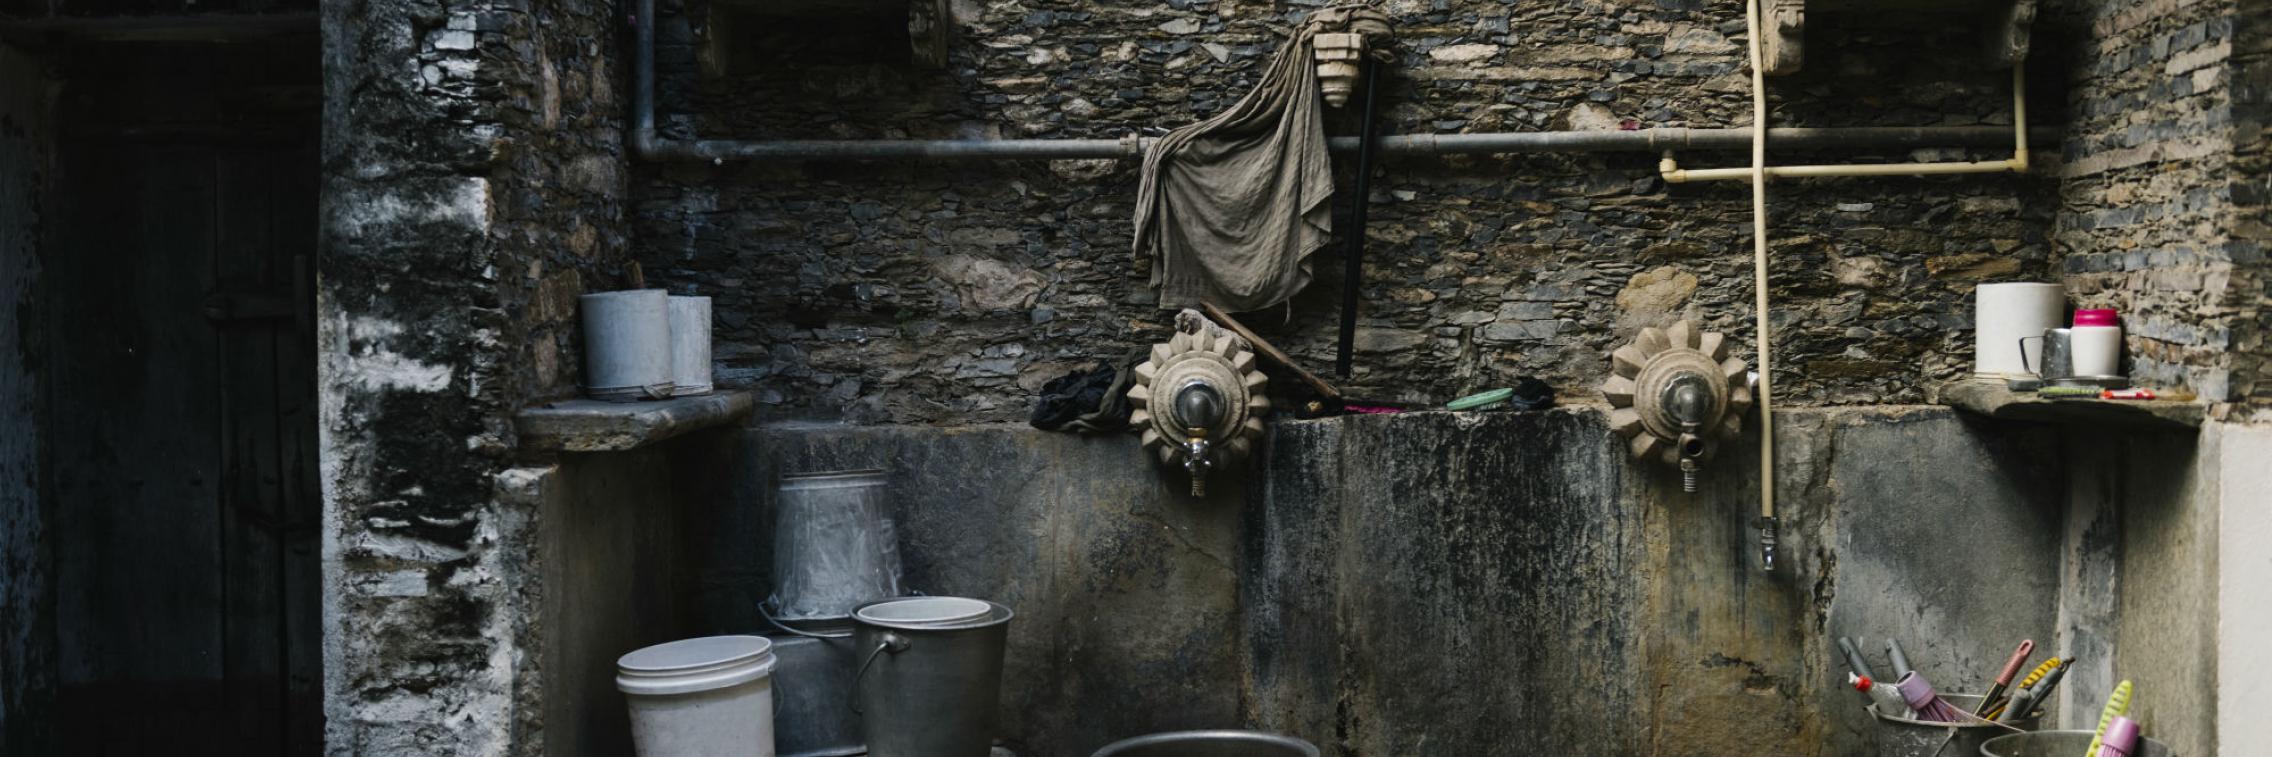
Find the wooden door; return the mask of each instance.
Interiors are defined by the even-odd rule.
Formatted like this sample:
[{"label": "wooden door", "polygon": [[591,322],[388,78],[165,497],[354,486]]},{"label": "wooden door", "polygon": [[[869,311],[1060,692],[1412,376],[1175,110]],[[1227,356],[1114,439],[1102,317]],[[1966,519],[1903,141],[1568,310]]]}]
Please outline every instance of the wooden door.
[{"label": "wooden door", "polygon": [[271,49],[135,46],[87,50],[65,57],[54,195],[59,201],[41,285],[46,319],[50,493],[61,714],[57,742],[70,754],[315,754],[320,748],[319,570],[311,281],[316,235],[316,55],[312,47],[293,55]]}]

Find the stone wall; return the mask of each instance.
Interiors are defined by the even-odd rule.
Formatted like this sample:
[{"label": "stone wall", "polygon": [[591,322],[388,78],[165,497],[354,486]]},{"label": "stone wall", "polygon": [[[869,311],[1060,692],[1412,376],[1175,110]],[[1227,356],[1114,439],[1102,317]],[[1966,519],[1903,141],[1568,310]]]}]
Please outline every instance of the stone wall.
[{"label": "stone wall", "polygon": [[[1161,337],[1166,323],[1128,246],[1135,178],[1132,162],[1061,161],[1052,163],[652,165],[638,169],[637,252],[658,281],[718,297],[718,372],[723,385],[753,388],[781,414],[886,422],[974,422],[1020,418],[1041,381]],[[1655,175],[1655,154],[1408,158],[1384,161],[1374,184],[1354,392],[1389,399],[1441,401],[1533,373],[1575,396],[1603,378],[1607,352],[1641,327],[1688,315],[1751,343],[1749,193],[1741,183],[1666,186]],[[661,127],[676,138],[875,138],[1112,137],[1182,125],[1226,107],[1244,92],[1305,5],[1224,0],[1160,3],[1035,0],[955,3],[960,35],[945,71],[918,70],[869,26],[808,21],[729,24],[705,5],[665,3],[660,29]],[[1778,394],[1796,404],[1920,401],[1924,384],[1969,371],[1969,292],[1974,282],[2047,276],[2052,187],[2041,178],[1994,177],[1780,182],[1773,191]],[[1749,124],[1740,2],[1507,4],[1480,0],[1391,1],[1402,44],[1381,88],[1386,134]],[[1779,126],[2009,124],[2008,74],[1980,66],[1970,31],[1877,31],[1825,21],[1815,24],[1806,73],[1771,82]],[[1314,370],[1331,366],[1341,264],[1338,242],[1315,258],[1319,279],[1284,311],[1250,315],[1251,323]],[[1776,161],[1962,158],[1953,151],[1872,155],[1777,153]],[[2058,122],[2058,71],[2038,71],[2038,121]],[[1690,153],[1686,166],[1741,165],[1742,153]],[[1327,130],[1354,134],[1354,118],[1337,112]]]},{"label": "stone wall", "polygon": [[9,619],[0,626],[0,753],[37,753],[46,735],[44,707],[52,688],[52,624],[44,622],[52,602],[44,540],[46,520],[41,505],[39,398],[33,355],[41,322],[32,316],[49,148],[52,88],[39,61],[0,44],[0,313],[7,324],[0,327],[0,616]]},{"label": "stone wall", "polygon": [[2272,197],[2265,191],[2262,177],[2272,174],[2272,88],[2266,85],[2272,81],[2272,6],[2253,0],[2243,0],[2233,16],[2234,44],[2227,74],[2236,154],[2228,178],[2236,209],[2228,246],[2234,264],[2229,299],[2236,311],[2236,331],[2233,344],[2235,371],[2233,395],[2250,403],[2251,415],[2260,420],[2272,417],[2272,353],[2272,251]]},{"label": "stone wall", "polygon": [[2259,319],[2267,296],[2260,212],[2262,153],[2263,93],[2241,76],[2260,64],[2263,28],[2246,26],[2254,41],[2236,35],[2243,27],[2235,0],[2152,0],[2145,2],[2077,1],[2053,4],[2049,23],[2071,25],[2079,42],[2063,63],[2071,84],[2055,240],[2063,277],[2077,306],[2114,307],[2124,315],[2132,377],[2148,385],[2186,387],[2213,401],[2247,400],[2257,395],[2265,350]]},{"label": "stone wall", "polygon": [[2018,638],[2051,639],[2062,576],[2038,561],[2057,552],[2062,473],[2047,429],[1976,424],[1940,408],[1787,410],[1778,417],[1785,534],[1782,572],[1762,574],[1755,563],[1756,444],[1738,445],[1708,470],[1703,493],[1681,495],[1676,475],[1630,466],[1598,410],[1358,417],[1276,424],[1264,459],[1195,502],[1123,437],[1074,437],[1009,426],[865,428],[780,424],[744,432],[731,487],[686,495],[722,506],[696,550],[707,554],[697,621],[704,632],[762,631],[755,609],[769,588],[770,486],[780,472],[883,465],[913,589],[988,598],[1013,605],[1002,734],[1026,757],[1079,757],[1112,740],[1157,730],[1245,726],[1279,730],[1315,741],[1332,755],[1499,754],[1520,743],[1535,754],[1868,754],[1876,732],[1834,661],[1833,638],[1854,635],[1877,651],[1894,635],[1934,680],[1960,680],[1995,667]]},{"label": "stone wall", "polygon": [[535,621],[548,567],[536,555],[542,527],[525,469],[515,468],[510,413],[528,402],[572,391],[574,297],[589,282],[610,283],[623,266],[621,105],[616,98],[614,6],[581,0],[402,2],[323,5],[325,90],[323,227],[318,308],[322,408],[327,748],[334,754],[440,753],[486,755],[542,752],[541,624]]}]

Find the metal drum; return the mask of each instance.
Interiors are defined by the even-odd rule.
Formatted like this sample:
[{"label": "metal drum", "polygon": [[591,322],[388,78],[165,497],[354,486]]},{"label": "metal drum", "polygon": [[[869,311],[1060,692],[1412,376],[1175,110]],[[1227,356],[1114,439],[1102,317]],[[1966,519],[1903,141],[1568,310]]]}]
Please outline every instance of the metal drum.
[{"label": "metal drum", "polygon": [[994,738],[1008,625],[1014,614],[1009,607],[989,601],[949,597],[909,597],[868,604],[855,612],[855,648],[863,659],[854,676],[853,704],[862,717],[862,732],[871,757],[989,757]]}]

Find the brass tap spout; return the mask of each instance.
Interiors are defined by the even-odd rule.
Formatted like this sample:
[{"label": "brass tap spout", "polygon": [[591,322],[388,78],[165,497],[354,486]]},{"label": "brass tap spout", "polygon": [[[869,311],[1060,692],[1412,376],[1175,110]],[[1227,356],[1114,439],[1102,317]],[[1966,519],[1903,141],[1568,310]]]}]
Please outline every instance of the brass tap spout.
[{"label": "brass tap spout", "polygon": [[1194,429],[1191,436],[1183,445],[1184,458],[1183,465],[1191,479],[1191,495],[1195,498],[1205,497],[1205,479],[1214,464],[1210,442],[1206,438],[1206,429]]}]

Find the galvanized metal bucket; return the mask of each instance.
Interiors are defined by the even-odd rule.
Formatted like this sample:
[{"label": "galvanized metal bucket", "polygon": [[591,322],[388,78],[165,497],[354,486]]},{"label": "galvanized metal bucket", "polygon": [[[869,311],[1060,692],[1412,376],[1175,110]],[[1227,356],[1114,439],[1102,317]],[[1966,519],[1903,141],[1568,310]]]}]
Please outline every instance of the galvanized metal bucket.
[{"label": "galvanized metal bucket", "polygon": [[773,676],[775,715],[775,743],[781,757],[849,757],[865,753],[858,716],[846,707],[859,657],[848,629],[842,638],[785,635],[772,638],[778,663]]},{"label": "galvanized metal bucket", "polygon": [[[2041,710],[2008,724],[2011,728],[1981,723],[1955,724],[1944,722],[1920,720],[1882,712],[1873,704],[1868,709],[1876,717],[1879,727],[1873,731],[1874,753],[1880,757],[1926,757],[1938,751],[1943,755],[1967,755],[1976,753],[1982,743],[1999,736],[2014,733],[2013,727],[2023,731],[2032,730],[2040,720]],[[1981,694],[1944,694],[1940,697],[1958,709],[1970,712],[1980,703]],[[1946,749],[1941,749],[1942,741],[1950,741]],[[1956,733],[1950,742],[1952,728]]]},{"label": "galvanized metal bucket", "polygon": [[896,533],[886,510],[884,491],[887,479],[883,471],[870,469],[784,475],[776,499],[774,566],[775,590],[768,602],[773,619],[801,630],[812,631],[845,627],[854,610],[865,604],[903,595]]},{"label": "galvanized metal bucket", "polygon": [[[1987,757],[2073,757],[2084,752],[2094,735],[2092,731],[2076,730],[2060,730],[2006,735],[1990,739],[1981,746],[1977,754]],[[2142,736],[2132,753],[2133,757],[2178,757],[2166,743]]]},{"label": "galvanized metal bucket", "polygon": [[1091,757],[1321,757],[1319,749],[1306,741],[1282,735],[1242,730],[1200,730],[1152,734],[1119,741],[1100,749]]},{"label": "galvanized metal bucket", "polygon": [[[856,646],[864,658],[854,674],[852,704],[862,717],[862,733],[871,757],[988,757],[993,743],[1009,621],[1015,616],[1009,607],[989,601],[955,598],[908,597],[867,604],[855,612]],[[891,612],[895,607],[927,602],[943,605],[939,614]],[[972,618],[963,608],[971,604],[945,605],[937,600],[985,605],[983,612]]]},{"label": "galvanized metal bucket", "polygon": [[712,373],[712,301],[710,297],[696,296],[670,296],[669,301],[669,315],[671,334],[672,378],[675,396],[689,396],[709,393],[713,390]]},{"label": "galvanized metal bucket", "polygon": [[667,293],[659,288],[586,294],[580,297],[580,316],[584,337],[585,388],[592,398],[618,402],[667,398],[673,395],[670,318]]}]

